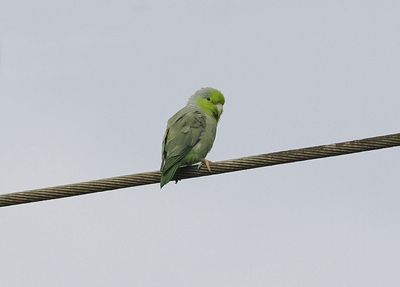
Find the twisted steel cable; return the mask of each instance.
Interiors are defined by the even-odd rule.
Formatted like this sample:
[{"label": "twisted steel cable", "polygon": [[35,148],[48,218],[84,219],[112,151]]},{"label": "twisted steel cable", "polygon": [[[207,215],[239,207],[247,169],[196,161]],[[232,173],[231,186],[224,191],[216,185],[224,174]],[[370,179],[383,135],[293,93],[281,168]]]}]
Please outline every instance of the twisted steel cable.
[{"label": "twisted steel cable", "polygon": [[[194,166],[180,168],[177,173],[174,179],[178,180],[224,173],[269,166],[294,162],[336,156],[373,150],[400,146],[400,133],[375,137],[338,143],[291,150],[258,155],[211,163],[211,173],[203,166],[199,169]],[[153,172],[148,172],[102,179],[78,183],[12,193],[0,195],[0,207],[40,201],[67,197],[87,194],[104,191],[151,184],[160,183],[160,172],[155,171]]]}]

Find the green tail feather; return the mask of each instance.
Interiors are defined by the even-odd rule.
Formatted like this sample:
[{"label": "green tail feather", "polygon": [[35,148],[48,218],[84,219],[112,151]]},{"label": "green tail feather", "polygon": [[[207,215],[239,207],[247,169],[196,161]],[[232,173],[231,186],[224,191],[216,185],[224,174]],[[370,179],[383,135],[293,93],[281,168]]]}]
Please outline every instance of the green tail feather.
[{"label": "green tail feather", "polygon": [[161,169],[161,173],[160,188],[161,188],[166,184],[173,178],[176,173],[177,169],[179,168],[179,164],[174,164],[176,165],[172,166],[167,170],[166,171],[162,170]]}]

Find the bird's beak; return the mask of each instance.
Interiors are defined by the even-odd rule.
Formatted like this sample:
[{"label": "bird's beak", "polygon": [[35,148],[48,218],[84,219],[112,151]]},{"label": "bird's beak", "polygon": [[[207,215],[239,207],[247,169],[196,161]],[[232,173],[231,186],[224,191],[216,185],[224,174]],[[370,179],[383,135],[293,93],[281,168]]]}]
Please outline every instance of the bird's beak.
[{"label": "bird's beak", "polygon": [[222,104],[218,104],[216,105],[219,116],[222,114],[223,110],[223,105]]}]

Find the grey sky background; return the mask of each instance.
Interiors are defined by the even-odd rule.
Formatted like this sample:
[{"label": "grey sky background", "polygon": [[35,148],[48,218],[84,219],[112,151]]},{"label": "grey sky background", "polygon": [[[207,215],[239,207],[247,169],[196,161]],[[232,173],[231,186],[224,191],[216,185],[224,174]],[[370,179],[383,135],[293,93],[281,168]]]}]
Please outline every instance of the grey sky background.
[{"label": "grey sky background", "polygon": [[[400,76],[400,1],[33,1],[2,1],[0,5],[0,116],[1,136],[0,193],[4,193],[159,169],[161,142],[168,118],[186,104],[187,98],[201,87],[211,86],[225,93],[226,103],[214,146],[208,158],[215,161],[244,156],[399,132]],[[156,185],[0,209],[0,286],[371,286],[399,286],[400,238],[399,149],[385,150],[183,181],[176,185],[170,182],[161,193]]]}]

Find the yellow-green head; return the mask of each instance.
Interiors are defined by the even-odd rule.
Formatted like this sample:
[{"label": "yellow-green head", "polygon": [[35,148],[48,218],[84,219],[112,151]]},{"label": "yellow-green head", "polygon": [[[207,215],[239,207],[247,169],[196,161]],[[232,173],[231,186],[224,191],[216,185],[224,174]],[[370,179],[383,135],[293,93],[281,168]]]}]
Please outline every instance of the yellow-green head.
[{"label": "yellow-green head", "polygon": [[225,102],[225,98],[221,92],[213,88],[207,87],[208,88],[203,88],[197,91],[194,95],[190,97],[188,104],[197,106],[205,113],[213,117],[218,121],[223,111],[223,106]]}]

